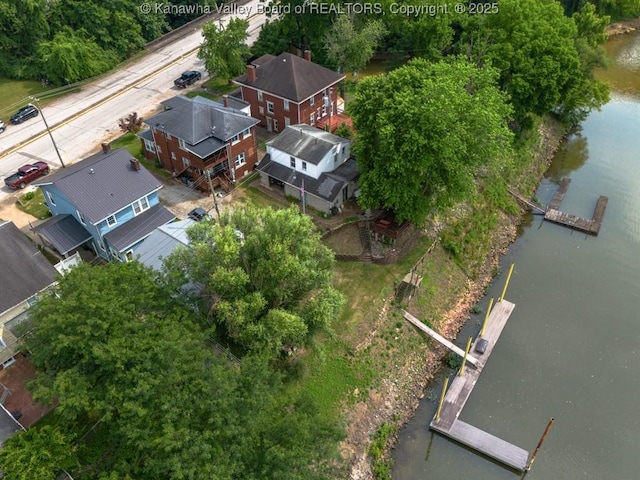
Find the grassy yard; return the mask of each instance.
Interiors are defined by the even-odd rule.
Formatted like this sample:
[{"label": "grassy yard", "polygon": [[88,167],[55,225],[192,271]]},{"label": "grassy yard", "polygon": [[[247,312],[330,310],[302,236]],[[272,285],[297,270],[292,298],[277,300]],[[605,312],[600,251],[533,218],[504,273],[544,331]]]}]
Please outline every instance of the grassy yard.
[{"label": "grassy yard", "polygon": [[45,200],[41,190],[38,189],[32,192],[29,192],[19,197],[17,204],[18,209],[38,219],[44,219],[50,217],[51,213],[46,205],[44,204]]},{"label": "grassy yard", "polygon": [[75,90],[76,89],[60,88],[56,89],[49,87],[43,87],[40,82],[28,80],[14,80],[0,77],[0,91],[3,93],[0,96],[0,119],[8,123],[9,118],[21,107],[31,102],[29,98],[31,95],[39,98],[41,105],[46,105],[47,103],[60,96]]},{"label": "grassy yard", "polygon": [[146,159],[142,152],[142,144],[140,139],[133,133],[127,133],[120,137],[110,143],[111,149],[125,148],[130,152],[132,156],[138,159],[144,166],[148,170],[161,179],[171,179],[171,174],[155,163]]}]

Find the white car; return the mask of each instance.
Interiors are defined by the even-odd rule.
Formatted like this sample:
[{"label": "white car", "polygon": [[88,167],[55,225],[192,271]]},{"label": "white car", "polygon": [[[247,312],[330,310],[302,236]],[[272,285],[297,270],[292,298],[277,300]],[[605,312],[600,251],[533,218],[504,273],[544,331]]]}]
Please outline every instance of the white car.
[{"label": "white car", "polygon": [[1,120],[0,121],[0,133],[5,132],[3,131],[7,128],[6,127],[5,123]]}]

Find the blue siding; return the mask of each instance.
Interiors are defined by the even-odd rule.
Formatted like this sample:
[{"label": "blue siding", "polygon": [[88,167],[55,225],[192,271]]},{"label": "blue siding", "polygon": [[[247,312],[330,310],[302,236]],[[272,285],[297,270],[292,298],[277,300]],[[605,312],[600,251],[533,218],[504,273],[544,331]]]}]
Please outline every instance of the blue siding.
[{"label": "blue siding", "polygon": [[[109,226],[106,219],[95,226],[87,222],[83,224],[82,220],[79,218],[78,211],[74,205],[66,198],[54,184],[51,185],[41,185],[40,187],[43,192],[45,198],[45,202],[54,216],[57,215],[69,214],[75,217],[93,238],[97,254],[109,261],[113,258],[109,251],[109,247],[103,239],[103,235],[121,226],[128,221],[135,217],[135,213],[131,204],[115,214],[116,220],[116,225]],[[146,197],[150,208],[159,203],[159,199],[158,192],[154,192]],[[49,194],[52,194],[55,205],[50,202]],[[101,250],[100,243],[106,247],[107,251]],[[139,244],[135,244],[133,248],[135,250]]]}]

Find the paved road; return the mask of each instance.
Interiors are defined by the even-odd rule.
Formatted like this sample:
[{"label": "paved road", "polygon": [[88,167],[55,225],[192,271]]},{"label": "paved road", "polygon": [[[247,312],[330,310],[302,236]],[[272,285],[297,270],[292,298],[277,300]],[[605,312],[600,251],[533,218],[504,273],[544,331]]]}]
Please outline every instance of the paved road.
[{"label": "paved road", "polygon": [[[84,87],[80,91],[64,97],[43,108],[43,112],[51,130],[64,164],[71,164],[98,150],[101,143],[119,136],[118,120],[134,111],[144,117],[158,109],[160,101],[184,92],[173,87],[173,82],[183,71],[193,69],[205,72],[203,62],[196,57],[197,50],[202,40],[201,29],[195,29],[191,33],[163,47]],[[10,175],[20,166],[35,160],[44,160],[55,168],[61,166],[41,115],[16,126],[8,125],[6,131],[0,135],[0,178]],[[245,7],[244,15],[225,15],[220,19],[225,25],[231,17],[247,18],[246,11],[250,12],[249,45],[255,41],[266,18],[264,14],[258,13],[259,0],[242,2]],[[3,184],[0,190],[0,201],[14,193]]]}]

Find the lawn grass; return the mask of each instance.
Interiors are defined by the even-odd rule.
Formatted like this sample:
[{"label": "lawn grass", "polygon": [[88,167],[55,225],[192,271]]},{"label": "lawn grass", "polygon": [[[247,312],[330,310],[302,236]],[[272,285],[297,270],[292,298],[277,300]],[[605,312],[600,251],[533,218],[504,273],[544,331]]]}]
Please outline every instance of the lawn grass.
[{"label": "lawn grass", "polygon": [[240,88],[237,84],[230,83],[225,79],[215,77],[210,79],[203,84],[210,90],[219,95],[227,94],[236,90]]},{"label": "lawn grass", "polygon": [[112,141],[110,144],[111,149],[125,148],[130,152],[132,156],[140,161],[144,167],[156,176],[164,180],[171,178],[171,173],[168,172],[154,162],[146,159],[143,154],[141,140],[133,133],[127,133],[122,136]]},{"label": "lawn grass", "polygon": [[39,105],[43,106],[56,98],[76,90],[76,87],[66,88],[59,88],[43,87],[40,82],[29,80],[15,80],[0,77],[0,91],[3,93],[0,96],[0,119],[7,123],[9,119],[18,109],[27,104],[32,102],[29,97],[31,96],[39,98]]},{"label": "lawn grass", "polygon": [[221,97],[219,95],[211,93],[206,91],[199,90],[195,90],[186,93],[185,96],[189,98],[193,98],[199,96],[206,98],[213,101],[220,102]]},{"label": "lawn grass", "polygon": [[288,208],[289,204],[283,199],[280,201],[273,197],[259,190],[258,188],[251,185],[252,182],[248,182],[242,187],[243,191],[243,195],[238,200],[240,204],[246,204],[250,202],[253,206],[260,208],[265,208],[270,207],[275,209]]},{"label": "lawn grass", "polygon": [[32,192],[29,192],[19,197],[17,203],[17,208],[22,211],[38,219],[45,219],[51,216],[51,213],[49,209],[45,204],[45,200],[41,190],[39,189]]}]

